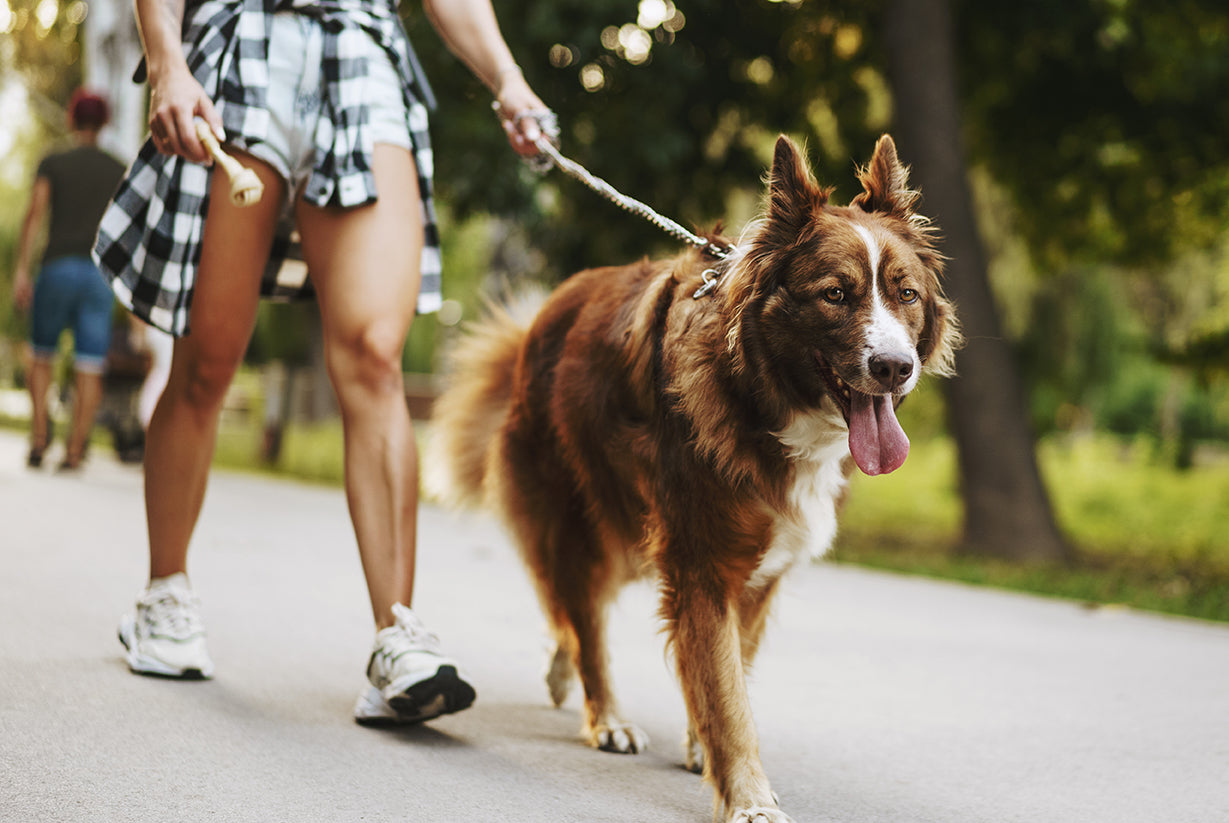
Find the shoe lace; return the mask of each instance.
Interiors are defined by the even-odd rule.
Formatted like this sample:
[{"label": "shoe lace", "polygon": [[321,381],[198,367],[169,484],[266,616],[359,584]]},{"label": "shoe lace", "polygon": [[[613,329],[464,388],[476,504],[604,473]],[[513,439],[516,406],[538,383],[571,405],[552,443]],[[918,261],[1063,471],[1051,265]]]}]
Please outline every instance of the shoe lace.
[{"label": "shoe lace", "polygon": [[395,624],[395,631],[381,632],[381,640],[386,654],[394,658],[404,651],[429,651],[437,653],[441,651],[440,639],[413,616],[409,618],[403,617]]},{"label": "shoe lace", "polygon": [[151,634],[182,638],[203,633],[203,622],[199,613],[199,601],[192,595],[172,589],[164,589],[159,591],[148,593],[142,602]]}]

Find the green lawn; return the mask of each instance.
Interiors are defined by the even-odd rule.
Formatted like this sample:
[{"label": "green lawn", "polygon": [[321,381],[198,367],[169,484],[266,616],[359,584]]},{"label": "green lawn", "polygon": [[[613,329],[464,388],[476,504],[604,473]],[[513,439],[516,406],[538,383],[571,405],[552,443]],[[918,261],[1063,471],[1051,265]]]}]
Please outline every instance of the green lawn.
[{"label": "green lawn", "polygon": [[1208,450],[1196,468],[1178,472],[1145,441],[1128,443],[1106,436],[1053,439],[1042,444],[1038,457],[1061,526],[1076,550],[1077,558],[1070,566],[1019,566],[963,556],[956,552],[961,512],[956,490],[954,445],[947,439],[916,443],[905,466],[889,477],[855,477],[833,556],[839,561],[1079,599],[1094,604],[1120,604],[1229,622],[1229,455]]}]

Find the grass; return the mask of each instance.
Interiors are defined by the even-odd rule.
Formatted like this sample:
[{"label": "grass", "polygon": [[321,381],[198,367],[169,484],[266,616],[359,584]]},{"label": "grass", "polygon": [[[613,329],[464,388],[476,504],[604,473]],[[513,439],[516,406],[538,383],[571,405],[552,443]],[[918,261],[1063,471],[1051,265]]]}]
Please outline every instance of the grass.
[{"label": "grass", "polygon": [[262,466],[258,460],[262,435],[257,426],[222,426],[213,465],[233,470],[266,472],[314,483],[341,486],[344,481],[344,470],[341,427],[339,422],[330,421],[316,424],[299,424],[289,427],[284,435],[281,458],[276,466]]},{"label": "grass", "polygon": [[893,475],[877,478],[855,477],[833,554],[837,561],[1080,600],[1092,604],[1112,604],[1229,622],[1229,459],[1211,452],[1195,469],[1176,471],[1146,442],[1126,443],[1104,435],[1049,440],[1042,445],[1038,457],[1061,528],[1075,549],[1076,557],[1069,565],[1019,565],[963,555],[957,551],[961,513],[956,487],[954,447],[948,439],[916,444],[905,466]]}]

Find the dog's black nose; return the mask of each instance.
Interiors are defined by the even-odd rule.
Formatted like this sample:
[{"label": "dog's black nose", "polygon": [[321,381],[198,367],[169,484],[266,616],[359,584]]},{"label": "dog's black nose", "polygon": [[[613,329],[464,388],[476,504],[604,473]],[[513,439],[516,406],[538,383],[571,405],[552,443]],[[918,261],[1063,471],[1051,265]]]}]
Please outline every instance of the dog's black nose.
[{"label": "dog's black nose", "polygon": [[910,378],[913,372],[914,364],[913,358],[900,353],[873,354],[869,360],[869,369],[872,376],[886,391],[894,391]]}]

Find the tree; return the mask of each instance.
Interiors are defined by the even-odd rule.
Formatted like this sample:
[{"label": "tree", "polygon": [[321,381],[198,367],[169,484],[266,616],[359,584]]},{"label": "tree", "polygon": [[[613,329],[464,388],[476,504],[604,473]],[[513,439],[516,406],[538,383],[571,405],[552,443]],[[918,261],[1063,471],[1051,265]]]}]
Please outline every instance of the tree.
[{"label": "tree", "polygon": [[953,432],[958,446],[962,496],[965,506],[963,542],[967,550],[1014,560],[1065,560],[1071,552],[1058,530],[1038,469],[1019,369],[1002,331],[986,272],[986,265],[967,179],[956,78],[956,52],[948,0],[887,0],[884,10],[885,39],[900,138],[913,159],[913,178],[924,192],[923,212],[937,220],[945,237],[948,294],[955,300],[968,343],[957,359],[958,376],[946,384]]},{"label": "tree", "polygon": [[963,72],[961,91],[972,161],[985,166],[1019,206],[1017,228],[1046,267],[1056,270],[1071,260],[1143,266],[1166,264],[1189,248],[1214,246],[1224,235],[1223,205],[1229,197],[1229,99],[1221,91],[1229,71],[1229,8],[1220,0],[1180,0],[1152,4],[1137,0],[1040,0],[1011,4],[956,0],[956,48]]},{"label": "tree", "polygon": [[[1229,100],[1219,91],[1229,70],[1229,7],[1218,0],[1180,0],[1163,4],[1126,0],[1039,0],[1009,5],[956,1],[957,51],[961,62],[965,133],[972,163],[989,173],[1013,205],[1010,226],[1033,261],[1042,286],[1019,345],[1027,366],[1034,410],[1043,426],[1061,423],[1053,411],[1083,404],[1079,417],[1122,431],[1156,433],[1182,456],[1193,431],[1181,409],[1192,404],[1213,407],[1227,390],[1223,379],[1190,381],[1175,371],[1177,362],[1189,363],[1206,376],[1206,366],[1225,359],[1229,316],[1224,205],[1229,196]],[[1198,427],[1207,438],[1218,428]]]}]

